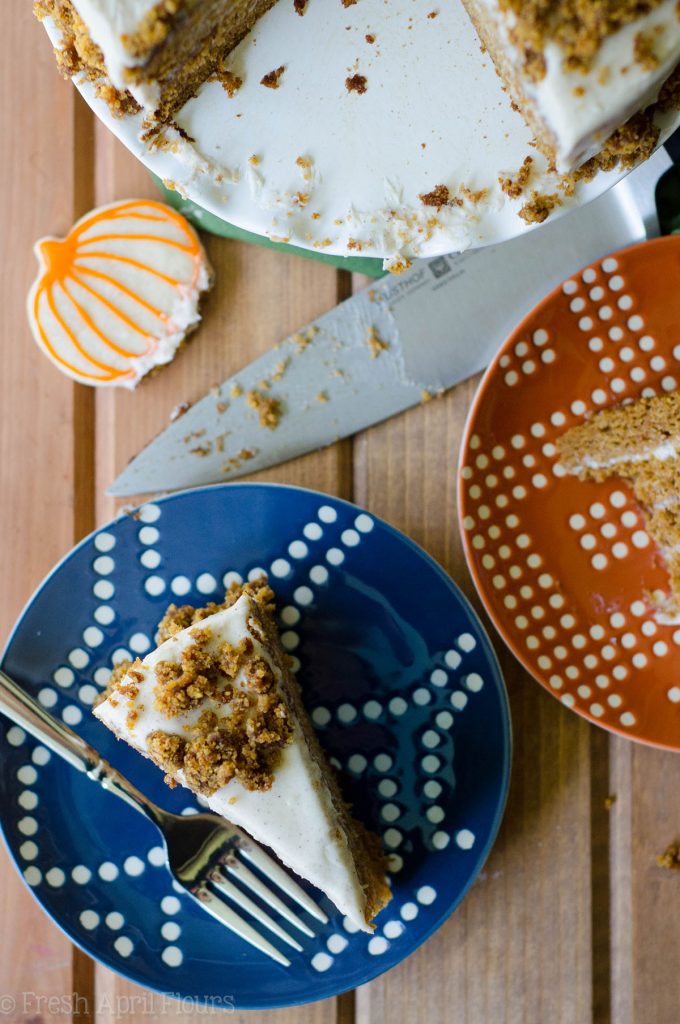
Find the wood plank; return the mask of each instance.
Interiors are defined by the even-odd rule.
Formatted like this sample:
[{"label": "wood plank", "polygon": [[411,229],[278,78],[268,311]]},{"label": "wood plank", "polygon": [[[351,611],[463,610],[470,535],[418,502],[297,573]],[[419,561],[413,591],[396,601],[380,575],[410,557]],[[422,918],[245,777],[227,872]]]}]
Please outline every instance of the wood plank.
[{"label": "wood plank", "polygon": [[680,840],[680,758],[677,753],[660,751],[616,739],[612,741],[612,793],[617,798],[611,810],[613,845],[617,852],[612,879],[613,930],[614,942],[612,956],[613,1024],[640,1024],[647,1021],[663,1024],[676,1024],[680,1005],[680,919],[678,914],[680,874],[658,866],[656,859],[672,841]]},{"label": "wood plank", "polygon": [[[198,400],[212,385],[226,378],[299,326],[336,304],[347,285],[332,269],[302,259],[206,235],[203,239],[216,275],[215,286],[204,307],[204,323],[173,363],[131,393],[99,391],[96,396],[97,473],[96,478],[96,505],[99,524],[115,513],[116,503],[103,492],[130,457],[168,423],[171,410],[181,402]],[[97,203],[156,194],[149,176],[112,136],[100,129],[97,134]],[[267,479],[317,488],[344,496],[351,496],[351,443],[318,452],[261,476]],[[206,1011],[157,998],[97,966],[97,997],[107,994],[106,1007],[128,1004],[127,1024],[148,1020],[147,1004],[139,998],[142,993],[153,1010],[169,1022],[205,1017]],[[266,1021],[302,1024],[328,1024],[336,1018],[335,1002],[331,1000],[313,1006],[266,1014]],[[98,1015],[98,1024],[115,1020],[110,1009]],[[246,1020],[256,1022],[261,1015],[248,1013]]]},{"label": "wood plank", "polygon": [[[32,341],[26,318],[24,298],[37,269],[31,246],[41,234],[65,232],[90,198],[89,141],[73,89],[57,77],[49,41],[32,15],[30,3],[11,4],[4,12],[3,34],[6,50],[0,69],[0,86],[4,99],[0,163],[3,186],[0,195],[2,273],[2,331],[3,372],[0,378],[0,493],[0,532],[3,542],[3,585],[0,591],[0,630],[6,636],[26,599],[55,562],[66,552],[86,525],[74,512],[73,493],[78,480],[85,481],[88,469],[72,439],[83,410],[77,388],[51,366]],[[64,1021],[64,1005],[48,1001],[56,996],[73,994],[73,947],[44,914],[17,877],[4,849],[0,850],[0,920],[8,924],[0,966],[0,992],[6,1001],[1,1010],[13,1018]],[[78,974],[78,983],[87,999],[91,995],[87,975]]]},{"label": "wood plank", "polygon": [[[499,642],[499,652],[511,700],[515,742],[513,779],[504,825],[485,870],[461,907],[434,937],[401,966],[357,992],[357,1021],[361,1024],[392,1017],[466,1024],[489,1020],[506,1022],[549,1021],[553,1024],[580,1024],[591,1019],[590,728],[530,680]],[[412,536],[443,565],[480,609],[461,551],[456,514],[455,471],[463,425],[477,381],[468,381],[444,397],[423,405],[362,435],[355,444],[355,501]]]}]

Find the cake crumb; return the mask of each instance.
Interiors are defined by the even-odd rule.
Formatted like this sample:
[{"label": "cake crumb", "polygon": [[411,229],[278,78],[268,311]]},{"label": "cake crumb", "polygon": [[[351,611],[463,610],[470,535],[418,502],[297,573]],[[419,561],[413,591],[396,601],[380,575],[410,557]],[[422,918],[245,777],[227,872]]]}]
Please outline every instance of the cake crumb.
[{"label": "cake crumb", "polygon": [[222,69],[217,72],[215,77],[221,84],[224,90],[230,98],[234,97],[240,89],[243,84],[243,79],[228,69]]},{"label": "cake crumb", "polygon": [[282,414],[281,405],[280,401],[272,397],[267,397],[257,390],[253,389],[246,394],[247,404],[258,413],[259,421],[260,425],[268,429],[273,430],[277,428]]},{"label": "cake crumb", "polygon": [[231,385],[230,393],[232,398],[237,398],[243,395],[243,388],[236,382]]},{"label": "cake crumb", "polygon": [[280,80],[285,70],[285,65],[281,65],[276,69],[264,75],[260,81],[260,84],[271,89],[278,89],[280,86]]},{"label": "cake crumb", "polygon": [[174,422],[186,413],[190,408],[192,404],[187,401],[177,404],[171,411],[169,417],[169,422]]},{"label": "cake crumb", "polygon": [[462,201],[456,202],[455,197],[452,197],[449,188],[443,184],[437,184],[430,192],[419,194],[419,198],[423,205],[436,208],[438,210],[445,206],[448,206],[453,204],[462,205]]},{"label": "cake crumb", "polygon": [[313,325],[303,331],[292,334],[291,339],[296,346],[298,352],[301,353],[309,346],[318,332],[318,327]]},{"label": "cake crumb", "polygon": [[366,342],[371,352],[371,358],[374,359],[378,358],[382,352],[388,350],[390,346],[388,342],[382,339],[378,331],[374,326],[369,326],[367,333]]},{"label": "cake crumb", "polygon": [[290,359],[286,358],[277,362],[274,369],[274,372],[271,376],[273,381],[277,382],[281,380],[290,363]]},{"label": "cake crumb", "polygon": [[329,397],[326,391],[319,391],[316,396],[316,401],[323,403],[329,403]]},{"label": "cake crumb", "polygon": [[312,162],[310,158],[302,156],[298,156],[295,161],[296,165],[302,170],[302,176],[305,181],[310,181],[312,177]]},{"label": "cake crumb", "polygon": [[659,866],[670,870],[680,870],[680,840],[674,840],[666,849],[662,854],[657,855],[656,859]]},{"label": "cake crumb", "polygon": [[385,269],[392,274],[399,275],[407,270],[412,266],[412,261],[407,257],[402,255],[399,255],[386,259],[383,264],[384,268]]},{"label": "cake crumb", "polygon": [[615,803],[617,798],[616,795],[608,795],[604,800],[604,806],[605,810],[611,810]]},{"label": "cake crumb", "polygon": [[520,168],[514,175],[505,177],[499,177],[498,180],[502,191],[511,198],[515,199],[520,197],[530,180],[533,169],[533,157],[529,155],[524,160]]},{"label": "cake crumb", "polygon": [[346,78],[345,85],[348,92],[355,92],[361,95],[367,91],[367,80],[366,76],[356,73],[355,74]]},{"label": "cake crumb", "polygon": [[544,195],[534,190],[530,200],[525,203],[519,211],[519,216],[528,224],[544,222],[550,214],[557,206],[561,205],[561,200],[557,194]]},{"label": "cake crumb", "polygon": [[654,46],[654,40],[647,34],[640,32],[634,37],[634,49],[633,53],[635,62],[646,71],[654,71],[659,65],[659,59]]},{"label": "cake crumb", "polygon": [[298,15],[303,16],[306,10],[308,0],[293,0],[293,6],[295,11]]},{"label": "cake crumb", "polygon": [[474,190],[465,185],[461,185],[458,190],[458,194],[465,200],[475,205],[476,205],[482,202],[488,197],[489,193],[488,188],[483,188],[478,190]]}]

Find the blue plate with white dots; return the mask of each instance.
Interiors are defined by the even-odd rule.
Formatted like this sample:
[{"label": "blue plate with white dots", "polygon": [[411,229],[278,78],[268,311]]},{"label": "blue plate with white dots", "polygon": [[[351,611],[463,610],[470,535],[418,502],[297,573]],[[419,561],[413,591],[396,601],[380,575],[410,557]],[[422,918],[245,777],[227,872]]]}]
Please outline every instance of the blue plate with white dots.
[{"label": "blue plate with white dots", "polygon": [[71,726],[156,802],[175,812],[194,813],[197,805],[189,791],[165,787],[161,772],[106,730],[89,711],[116,661],[151,650],[156,624],[171,601],[200,604],[219,597],[231,580],[268,574],[277,594],[283,641],[294,658],[306,701],[322,742],[340,773],[345,794],[359,818],[382,836],[389,855],[393,900],[378,916],[373,937],[356,931],[323,896],[310,889],[330,918],[313,939],[299,937],[304,949],[290,968],[282,968],[228,932],[173,886],[152,825],[24,734],[20,728],[0,718],[0,815],[5,841],[25,881],[48,914],[85,952],[133,981],[164,993],[240,1009],[280,1007],[329,997],[369,981],[405,958],[438,928],[462,899],[483,865],[499,826],[507,794],[511,742],[506,692],[492,648],[474,611],[449,577],[410,539],[349,503],[303,489],[265,484],[230,484],[176,494],[123,515],[82,542],[48,576],[26,607],[4,653],[3,667],[56,716]]}]

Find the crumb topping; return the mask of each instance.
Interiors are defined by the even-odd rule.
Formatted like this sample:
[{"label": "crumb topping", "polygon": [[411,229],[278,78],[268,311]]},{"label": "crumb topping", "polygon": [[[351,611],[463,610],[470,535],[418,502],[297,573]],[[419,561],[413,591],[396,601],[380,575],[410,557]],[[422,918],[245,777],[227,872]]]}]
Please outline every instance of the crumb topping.
[{"label": "crumb topping", "polygon": [[[187,627],[195,626],[190,633],[191,642],[183,649],[178,660],[162,660],[154,668],[154,708],[169,721],[207,704],[196,721],[179,734],[161,729],[153,731],[147,738],[149,755],[168,775],[168,784],[175,785],[171,776],[182,770],[191,789],[208,795],[235,778],[250,790],[269,790],[283,748],[291,742],[292,728],[287,709],[277,690],[277,680],[270,663],[257,653],[254,641],[267,642],[264,629],[253,616],[248,623],[249,634],[234,645],[224,642],[216,646],[210,629],[200,625],[204,618],[232,605],[244,593],[249,593],[265,616],[273,613],[273,593],[263,577],[253,583],[232,585],[221,604],[212,603],[202,609],[170,606],[159,626],[159,640],[163,642]],[[127,726],[132,729],[141,709],[135,702],[144,673],[143,663],[138,660],[134,664],[122,663],[113,671],[107,694],[128,700]]]},{"label": "crumb topping", "polygon": [[535,81],[545,76],[544,45],[547,41],[557,42],[564,54],[564,66],[566,70],[587,72],[603,41],[621,28],[660,6],[663,0],[557,0],[499,0],[501,9],[512,13],[517,20],[510,31],[512,41],[524,53],[524,69]]},{"label": "crumb topping", "polygon": [[211,602],[199,609],[189,605],[179,606],[171,604],[158,625],[157,636],[159,644],[192,625],[196,625],[206,618],[233,605],[243,593],[248,593],[256,602],[266,615],[272,615],[275,609],[273,592],[269,586],[265,577],[261,577],[248,583],[245,587],[237,583],[232,584],[225,594],[225,598],[221,603]]}]

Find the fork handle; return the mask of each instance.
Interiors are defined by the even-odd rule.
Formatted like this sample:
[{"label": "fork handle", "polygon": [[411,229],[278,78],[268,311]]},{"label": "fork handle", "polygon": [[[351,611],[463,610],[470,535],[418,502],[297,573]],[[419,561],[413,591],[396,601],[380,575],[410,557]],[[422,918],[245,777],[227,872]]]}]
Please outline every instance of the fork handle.
[{"label": "fork handle", "polygon": [[67,726],[52,716],[0,668],[0,711],[72,766],[86,775],[117,796],[159,825],[164,813],[116,770],[93,748]]}]

